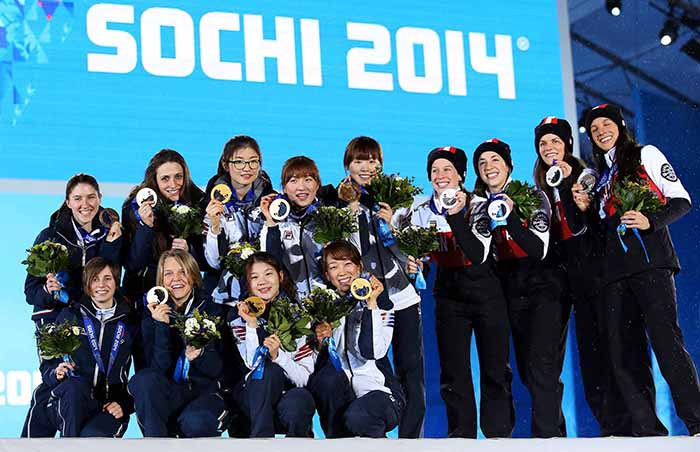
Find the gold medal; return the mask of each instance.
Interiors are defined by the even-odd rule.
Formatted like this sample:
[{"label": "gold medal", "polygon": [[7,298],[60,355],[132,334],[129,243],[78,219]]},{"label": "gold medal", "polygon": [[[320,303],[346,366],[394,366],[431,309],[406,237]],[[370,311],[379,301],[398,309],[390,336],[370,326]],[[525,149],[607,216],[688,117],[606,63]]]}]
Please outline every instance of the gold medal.
[{"label": "gold medal", "polygon": [[357,278],[352,282],[351,286],[350,291],[353,297],[359,300],[367,300],[372,294],[372,288],[370,283],[371,282],[364,278]]},{"label": "gold medal", "polygon": [[263,314],[265,310],[266,306],[265,302],[261,297],[252,296],[245,299],[244,302],[248,308],[248,315],[251,317],[256,318]]},{"label": "gold medal", "polygon": [[228,185],[224,184],[218,184],[214,186],[211,192],[211,199],[216,200],[225,204],[231,199],[232,194],[232,190]]}]

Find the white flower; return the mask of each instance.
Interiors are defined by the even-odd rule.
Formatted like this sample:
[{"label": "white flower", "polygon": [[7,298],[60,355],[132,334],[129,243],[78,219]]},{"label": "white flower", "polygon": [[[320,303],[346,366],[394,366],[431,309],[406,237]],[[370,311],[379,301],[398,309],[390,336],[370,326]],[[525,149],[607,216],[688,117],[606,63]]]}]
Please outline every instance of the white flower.
[{"label": "white flower", "polygon": [[176,212],[177,213],[183,215],[189,213],[191,209],[188,206],[184,205],[180,205],[174,208]]},{"label": "white flower", "polygon": [[81,333],[81,329],[79,327],[75,326],[71,327],[73,335],[80,335]]},{"label": "white flower", "polygon": [[190,335],[194,333],[199,330],[200,327],[198,321],[194,318],[188,318],[185,322],[185,333],[186,335]]},{"label": "white flower", "polygon": [[251,248],[247,247],[242,250],[240,255],[241,257],[241,259],[246,260],[250,257],[255,253],[255,250]]},{"label": "white flower", "polygon": [[339,296],[336,291],[329,289],[323,289],[328,297],[332,300],[334,301],[338,299],[339,297]]},{"label": "white flower", "polygon": [[208,319],[203,319],[204,328],[210,332],[212,333],[216,331],[216,324],[212,321]]}]

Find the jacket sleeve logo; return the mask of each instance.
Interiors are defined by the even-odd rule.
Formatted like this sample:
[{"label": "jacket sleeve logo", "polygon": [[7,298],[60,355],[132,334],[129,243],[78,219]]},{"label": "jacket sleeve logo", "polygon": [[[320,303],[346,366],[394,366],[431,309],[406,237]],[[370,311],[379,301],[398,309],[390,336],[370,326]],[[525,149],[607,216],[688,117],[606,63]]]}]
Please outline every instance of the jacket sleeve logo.
[{"label": "jacket sleeve logo", "polygon": [[670,164],[668,163],[664,163],[661,168],[661,174],[663,178],[671,182],[675,182],[679,180],[674,170]]}]

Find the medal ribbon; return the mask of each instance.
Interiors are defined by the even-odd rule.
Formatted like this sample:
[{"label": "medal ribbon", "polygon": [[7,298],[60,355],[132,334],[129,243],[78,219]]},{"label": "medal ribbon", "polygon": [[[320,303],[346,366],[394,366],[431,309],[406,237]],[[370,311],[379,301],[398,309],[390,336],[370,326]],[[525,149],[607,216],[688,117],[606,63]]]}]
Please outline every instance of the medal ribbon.
[{"label": "medal ribbon", "polygon": [[323,344],[328,346],[328,350],[330,359],[335,369],[339,372],[343,370],[339,354],[338,353],[336,344],[333,337],[327,337],[323,339]]},{"label": "medal ribbon", "polygon": [[125,333],[125,324],[121,321],[118,322],[110,350],[110,356],[106,370],[102,359],[94,325],[91,319],[83,311],[81,313],[86,332],[92,353],[96,363],[101,373],[107,378],[114,364]]},{"label": "medal ribbon", "polygon": [[64,271],[56,273],[55,277],[59,284],[60,289],[52,292],[54,300],[58,301],[64,304],[68,304],[69,300],[69,296],[68,292],[64,289],[69,279],[69,273]]},{"label": "medal ribbon", "polygon": [[264,370],[266,357],[268,356],[269,350],[266,346],[260,344],[256,349],[253,359],[253,368],[251,378],[254,380],[261,380],[264,375]]},{"label": "medal ribbon", "polygon": [[174,371],[173,378],[176,383],[184,383],[188,378],[189,371],[190,367],[190,362],[187,358],[184,349],[178,360]]},{"label": "medal ribbon", "polygon": [[[628,251],[628,246],[624,242],[622,236],[626,233],[627,229],[628,229],[626,225],[621,223],[617,228],[616,233],[617,231],[618,238],[623,249],[626,254]],[[650,260],[647,249],[639,231],[637,228],[631,228],[634,234],[638,240],[644,252],[647,263],[650,263]]]}]

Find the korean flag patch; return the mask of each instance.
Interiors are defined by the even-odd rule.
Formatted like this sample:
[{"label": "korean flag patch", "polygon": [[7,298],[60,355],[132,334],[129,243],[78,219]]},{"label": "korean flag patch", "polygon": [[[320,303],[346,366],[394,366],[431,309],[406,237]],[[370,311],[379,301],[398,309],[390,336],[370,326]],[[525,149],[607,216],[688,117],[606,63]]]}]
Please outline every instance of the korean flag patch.
[{"label": "korean flag patch", "polygon": [[675,182],[679,180],[674,170],[670,164],[668,163],[664,163],[661,168],[661,174],[663,178],[671,182]]},{"label": "korean flag patch", "polygon": [[283,240],[292,240],[293,238],[293,232],[290,230],[286,230],[284,233]]},{"label": "korean flag patch", "polygon": [[539,232],[543,233],[549,230],[549,220],[547,216],[544,212],[538,212],[532,217],[531,223],[535,230]]}]

